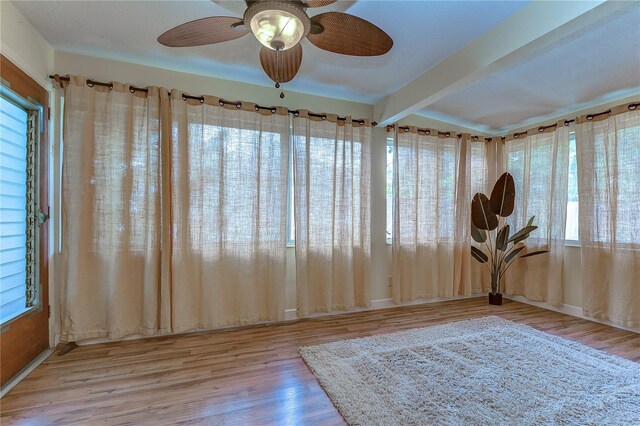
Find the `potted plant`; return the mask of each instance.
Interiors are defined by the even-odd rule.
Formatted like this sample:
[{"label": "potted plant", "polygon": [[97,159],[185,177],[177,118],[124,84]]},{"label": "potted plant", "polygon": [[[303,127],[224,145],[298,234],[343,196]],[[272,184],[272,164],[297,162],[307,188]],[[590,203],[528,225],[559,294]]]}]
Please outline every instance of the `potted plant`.
[{"label": "potted plant", "polygon": [[540,250],[521,254],[526,247],[523,243],[537,227],[533,225],[535,216],[531,217],[525,227],[510,235],[510,228],[506,221],[513,212],[515,204],[515,186],[513,178],[509,173],[504,173],[498,180],[494,186],[490,198],[482,193],[476,193],[472,199],[471,210],[471,235],[474,241],[482,245],[486,248],[487,253],[475,246],[471,246],[471,256],[488,268],[491,278],[491,293],[489,293],[489,303],[493,305],[502,305],[502,295],[500,291],[501,279],[516,259],[539,255],[548,252],[548,250]]}]

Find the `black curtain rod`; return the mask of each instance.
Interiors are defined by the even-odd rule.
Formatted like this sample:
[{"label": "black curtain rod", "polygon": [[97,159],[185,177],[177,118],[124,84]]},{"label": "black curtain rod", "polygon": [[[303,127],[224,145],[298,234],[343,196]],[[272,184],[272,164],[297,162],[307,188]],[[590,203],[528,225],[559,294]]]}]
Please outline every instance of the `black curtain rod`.
[{"label": "black curtain rod", "polygon": [[[491,142],[494,138],[481,136],[473,135],[470,137],[474,141],[478,141],[479,139],[483,139],[487,142]],[[427,135],[431,134],[431,129],[416,128],[417,133],[423,133]],[[438,136],[450,137],[452,133],[450,132],[443,132],[437,131]],[[410,130],[410,126],[398,126],[398,129],[402,130],[406,132]],[[387,125],[387,131],[388,131],[396,127],[395,125]],[[457,132],[456,137],[460,138],[463,134]]]},{"label": "black curtain rod", "polygon": [[[586,120],[592,120],[598,116],[612,113],[611,109],[597,113],[585,115]],[[558,123],[555,123],[550,125],[537,127],[537,131],[541,133],[548,129],[557,127]],[[640,106],[640,101],[635,103],[632,103],[627,106],[628,110],[632,111],[636,109]],[[513,133],[513,137],[517,139],[528,134],[529,130],[521,132]],[[431,129],[426,129],[418,128],[416,132],[420,133],[421,132],[427,135],[431,133]],[[575,119],[563,120],[564,127],[576,121]],[[452,134],[449,132],[438,132],[439,136],[449,137]],[[398,129],[405,131],[409,131],[409,126],[398,126]],[[387,125],[387,131],[393,129],[396,125]],[[471,136],[472,140],[476,141],[482,136]],[[484,137],[485,141],[491,142],[492,138]],[[504,142],[507,137],[496,137]],[[458,139],[463,134],[457,134]]]},{"label": "black curtain rod", "polygon": [[[110,88],[110,91],[113,87],[113,83],[100,82],[95,80],[87,79],[86,84],[90,87],[98,86]],[[242,108],[242,101],[232,102],[221,99],[220,98],[218,102],[220,106],[233,105],[238,109]],[[186,101],[188,99],[197,100],[204,104],[205,99],[204,96],[194,96],[186,94],[182,94],[182,99]],[[268,107],[255,104],[255,111],[264,110],[269,110],[272,114],[277,112],[277,107]],[[148,88],[140,88],[133,86],[129,86],[129,90],[131,93],[140,92],[148,93]],[[317,114],[319,113],[308,112],[308,116],[319,118],[322,120],[326,120],[328,118],[326,114]],[[300,115],[300,110],[287,110],[289,114],[296,116],[296,117]],[[361,126],[365,124],[365,119],[359,119],[361,120],[352,119],[352,121],[361,125]],[[70,77],[58,76],[58,79],[64,81],[70,81]],[[348,118],[338,116],[337,121],[346,121]],[[56,79],[55,75],[49,75],[49,79]],[[371,122],[372,126],[376,126],[378,122]]]}]

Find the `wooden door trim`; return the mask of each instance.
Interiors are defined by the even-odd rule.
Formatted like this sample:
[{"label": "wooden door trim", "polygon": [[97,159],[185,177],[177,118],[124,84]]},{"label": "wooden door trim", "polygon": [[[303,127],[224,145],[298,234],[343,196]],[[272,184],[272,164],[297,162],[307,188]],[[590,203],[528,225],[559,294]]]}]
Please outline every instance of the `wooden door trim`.
[{"label": "wooden door trim", "polygon": [[[49,262],[49,219],[40,226],[38,268],[39,304],[28,310],[19,316],[6,323],[7,327],[0,335],[0,385],[3,385],[28,365],[50,346],[49,337],[49,288],[48,284]],[[39,198],[38,203],[40,210],[45,211],[49,204],[49,189],[48,185],[49,171],[49,119],[48,115],[49,103],[49,92],[37,82],[4,56],[0,54],[0,76],[4,82],[8,83],[11,90],[23,98],[43,106],[42,123],[39,141],[38,187],[39,191]]]}]

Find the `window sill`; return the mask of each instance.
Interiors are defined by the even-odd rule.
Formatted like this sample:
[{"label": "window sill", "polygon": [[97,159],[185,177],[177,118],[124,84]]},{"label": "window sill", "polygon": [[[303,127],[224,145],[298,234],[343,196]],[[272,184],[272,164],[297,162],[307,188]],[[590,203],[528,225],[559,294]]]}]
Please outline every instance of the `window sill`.
[{"label": "window sill", "polygon": [[568,247],[575,247],[580,248],[581,246],[579,241],[575,240],[565,240],[565,246]]},{"label": "window sill", "polygon": [[26,308],[22,311],[15,314],[13,316],[3,320],[4,321],[0,322],[1,332],[6,331],[10,325],[12,323],[18,320],[23,317],[39,312],[40,305]]}]

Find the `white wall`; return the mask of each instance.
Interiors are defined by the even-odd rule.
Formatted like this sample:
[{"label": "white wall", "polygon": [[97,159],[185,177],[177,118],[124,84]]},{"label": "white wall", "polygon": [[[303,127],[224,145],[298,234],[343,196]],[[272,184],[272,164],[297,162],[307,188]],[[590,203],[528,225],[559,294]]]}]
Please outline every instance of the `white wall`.
[{"label": "white wall", "polygon": [[35,29],[10,1],[0,1],[0,52],[45,88],[50,88],[51,84],[47,74],[53,69],[54,55],[54,49]]},{"label": "white wall", "polygon": [[280,90],[273,87],[268,87],[174,71],[141,65],[56,51],[54,66],[55,72],[62,75],[67,74],[82,75],[100,81],[116,81],[140,87],[145,87],[150,85],[182,90],[194,96],[204,95],[212,95],[233,101],[237,100],[257,103],[266,106],[279,105],[294,109],[302,108],[311,110],[319,113],[324,112],[342,115],[350,115],[356,118],[368,118],[372,116],[373,106],[365,104],[340,100],[324,97],[285,91],[285,99],[279,99]]}]

